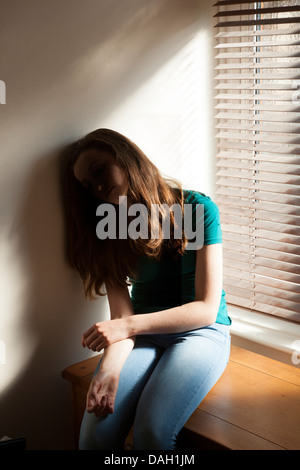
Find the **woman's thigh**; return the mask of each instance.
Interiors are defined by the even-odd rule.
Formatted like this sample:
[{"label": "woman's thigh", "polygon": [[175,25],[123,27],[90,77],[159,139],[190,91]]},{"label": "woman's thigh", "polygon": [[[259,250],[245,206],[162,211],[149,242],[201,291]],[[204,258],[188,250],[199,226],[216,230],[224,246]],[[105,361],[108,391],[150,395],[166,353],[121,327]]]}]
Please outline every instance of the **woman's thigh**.
[{"label": "woman's thigh", "polygon": [[[125,363],[120,374],[118,387],[113,414],[102,417],[97,417],[93,414],[85,412],[81,427],[79,445],[79,449],[101,449],[105,450],[122,449],[127,435],[133,422],[137,404],[143,389],[162,353],[162,349],[139,336],[136,341],[135,347],[130,354]],[[99,368],[101,360],[95,372],[96,373]]]},{"label": "woman's thigh", "polygon": [[177,435],[187,420],[222,374],[229,360],[230,346],[229,328],[215,324],[210,327],[197,330],[174,338],[166,348],[147,383],[138,402],[134,428],[134,449],[159,449],[164,450],[175,449]]}]

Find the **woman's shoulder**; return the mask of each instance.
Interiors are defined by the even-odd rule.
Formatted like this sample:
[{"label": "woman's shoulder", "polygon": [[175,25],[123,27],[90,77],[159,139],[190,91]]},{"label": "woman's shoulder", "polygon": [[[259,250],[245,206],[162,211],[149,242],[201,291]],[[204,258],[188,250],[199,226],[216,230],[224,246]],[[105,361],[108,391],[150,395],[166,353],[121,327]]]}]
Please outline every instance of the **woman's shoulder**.
[{"label": "woman's shoulder", "polygon": [[203,204],[204,206],[205,211],[206,215],[218,213],[219,211],[217,204],[211,199],[211,197],[199,191],[195,190],[193,190],[183,189],[184,198],[185,204],[191,204],[195,207],[199,204]]},{"label": "woman's shoulder", "polygon": [[210,197],[210,196],[207,195],[197,190],[183,189],[183,191],[184,199],[185,203],[200,203],[204,204],[210,202],[208,201],[212,201]]},{"label": "woman's shoulder", "polygon": [[[193,208],[193,213],[197,205],[202,204],[204,207],[204,244],[222,243],[222,234],[220,220],[220,214],[219,209],[217,205],[210,197],[205,194],[198,191],[190,190],[184,190],[186,195],[186,200],[185,198],[187,204],[192,204]],[[199,217],[201,218],[201,214]]]}]

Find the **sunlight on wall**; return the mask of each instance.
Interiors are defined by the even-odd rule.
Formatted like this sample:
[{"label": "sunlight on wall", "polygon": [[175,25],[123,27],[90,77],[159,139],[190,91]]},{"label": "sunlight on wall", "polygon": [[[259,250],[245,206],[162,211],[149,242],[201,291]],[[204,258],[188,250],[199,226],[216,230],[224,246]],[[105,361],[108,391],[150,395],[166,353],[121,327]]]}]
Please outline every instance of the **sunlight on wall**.
[{"label": "sunlight on wall", "polygon": [[211,194],[213,185],[210,176],[212,158],[211,137],[212,128],[211,124],[212,110],[210,92],[211,86],[210,79],[210,66],[209,39],[207,31],[201,31],[191,37],[185,46],[180,50],[146,82],[141,86],[112,114],[104,120],[99,121],[99,127],[108,127],[113,128],[123,133],[136,142],[151,160],[155,163],[165,176],[169,176],[179,179],[185,188],[195,189]]},{"label": "sunlight on wall", "polygon": [[5,332],[5,338],[0,337],[1,343],[0,374],[0,394],[5,391],[7,387],[19,379],[19,373],[23,374],[26,367],[35,351],[37,340],[30,332],[30,327],[27,328],[26,322],[24,322],[23,311],[25,299],[26,286],[26,274],[25,270],[20,269],[20,259],[15,259],[15,254],[16,248],[11,238],[2,232],[0,244],[0,265],[6,268],[0,271],[0,283],[2,290],[7,295],[1,295],[0,304],[0,310],[2,313],[0,317],[0,332]]}]

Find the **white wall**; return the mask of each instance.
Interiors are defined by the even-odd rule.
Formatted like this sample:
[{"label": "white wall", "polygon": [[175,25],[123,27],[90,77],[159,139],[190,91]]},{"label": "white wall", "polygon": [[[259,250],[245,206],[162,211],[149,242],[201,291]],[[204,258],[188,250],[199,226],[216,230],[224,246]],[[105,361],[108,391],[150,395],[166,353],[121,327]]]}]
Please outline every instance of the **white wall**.
[{"label": "white wall", "polygon": [[107,298],[94,302],[84,300],[79,276],[67,267],[64,260],[64,223],[61,209],[58,154],[61,147],[98,127],[109,127],[125,134],[137,143],[165,174],[180,179],[185,187],[197,189],[212,195],[213,179],[211,165],[214,155],[213,140],[212,19],[211,2],[202,0],[28,0],[2,0],[0,6],[0,79],[6,83],[6,104],[0,104],[0,204],[0,306],[1,310],[0,325],[0,436],[26,437],[28,449],[67,449],[72,447],[71,409],[69,384],[61,378],[61,370],[70,364],[88,357],[89,353],[80,346],[81,335],[94,321],[107,318]]}]

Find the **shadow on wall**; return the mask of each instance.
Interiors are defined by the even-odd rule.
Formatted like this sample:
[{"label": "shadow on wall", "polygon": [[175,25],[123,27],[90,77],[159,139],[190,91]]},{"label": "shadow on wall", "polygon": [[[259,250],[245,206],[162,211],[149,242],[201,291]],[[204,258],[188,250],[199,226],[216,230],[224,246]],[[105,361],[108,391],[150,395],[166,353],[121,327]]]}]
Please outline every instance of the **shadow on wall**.
[{"label": "shadow on wall", "polygon": [[[22,265],[22,270],[26,279],[26,293],[22,308],[23,313],[21,323],[18,327],[22,332],[22,338],[32,350],[32,357],[20,371],[1,398],[6,406],[1,406],[1,423],[15,423],[11,430],[7,429],[6,433],[15,437],[15,431],[27,438],[29,448],[49,449],[72,448],[72,439],[70,397],[68,387],[62,379],[60,374],[64,367],[82,358],[79,331],[84,332],[94,321],[90,313],[97,309],[98,318],[102,319],[106,300],[100,299],[91,305],[84,299],[81,279],[77,273],[68,267],[65,260],[64,229],[60,182],[61,152],[43,157],[33,170],[27,183],[27,190],[23,197],[12,232],[17,234],[19,246],[17,255]],[[91,352],[86,351],[87,357]],[[51,436],[47,435],[51,429]]]}]

